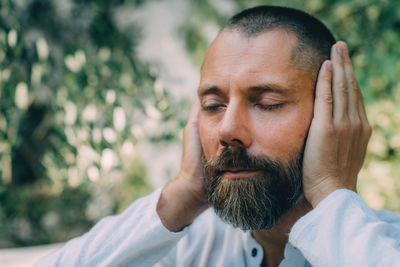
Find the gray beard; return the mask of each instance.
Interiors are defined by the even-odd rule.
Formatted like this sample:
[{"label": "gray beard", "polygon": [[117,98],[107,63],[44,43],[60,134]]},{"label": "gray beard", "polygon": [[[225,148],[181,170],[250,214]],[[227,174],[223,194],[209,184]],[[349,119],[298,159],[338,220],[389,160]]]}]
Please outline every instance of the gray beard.
[{"label": "gray beard", "polygon": [[[240,147],[226,148],[220,156],[205,163],[206,191],[208,201],[215,211],[218,216],[225,222],[243,230],[259,230],[272,228],[283,214],[290,210],[298,201],[303,196],[302,183],[302,152],[296,154],[286,166],[280,162],[274,161],[265,156],[263,157],[251,157],[247,155],[246,150]],[[252,177],[236,179],[224,179],[222,170],[230,168],[240,168],[257,170],[261,170],[261,173]]]}]

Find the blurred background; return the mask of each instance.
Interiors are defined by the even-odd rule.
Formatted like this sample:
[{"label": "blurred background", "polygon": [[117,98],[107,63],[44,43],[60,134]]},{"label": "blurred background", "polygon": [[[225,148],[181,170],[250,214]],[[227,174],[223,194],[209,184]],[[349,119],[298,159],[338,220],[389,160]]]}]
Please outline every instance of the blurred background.
[{"label": "blurred background", "polygon": [[364,166],[359,175],[359,192],[371,207],[400,213],[400,61],[400,6],[396,0],[286,0],[282,1],[230,0],[213,1],[209,0],[117,0],[62,0],[0,0],[0,248],[24,247],[61,242],[82,234],[102,217],[120,212],[137,198],[147,194],[176,175],[179,167],[182,129],[186,121],[199,78],[199,68],[207,47],[229,17],[242,9],[262,4],[280,5],[301,9],[321,19],[332,31],[337,39],[348,43],[358,81],[364,95],[370,122],[374,129]]}]

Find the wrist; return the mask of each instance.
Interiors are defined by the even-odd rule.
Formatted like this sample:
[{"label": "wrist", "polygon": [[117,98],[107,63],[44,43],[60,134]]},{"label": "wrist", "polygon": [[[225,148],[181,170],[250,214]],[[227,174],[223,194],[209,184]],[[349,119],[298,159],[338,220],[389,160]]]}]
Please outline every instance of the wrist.
[{"label": "wrist", "polygon": [[307,199],[313,208],[317,208],[315,207],[329,195],[337,189],[330,189],[332,190],[327,190],[319,192],[318,194],[312,195],[312,196],[307,198]]},{"label": "wrist", "polygon": [[193,222],[195,218],[199,216],[208,206],[206,201],[199,199],[199,196],[194,195],[192,191],[188,189],[186,181],[176,178],[169,183],[164,187],[157,205],[157,212],[163,225],[169,230],[173,232],[177,232]]},{"label": "wrist", "polygon": [[347,189],[356,192],[356,188],[352,186],[347,186],[335,183],[320,183],[319,186],[315,186],[315,187],[306,191],[305,189],[305,196],[307,200],[312,206],[314,208],[323,200],[329,195],[335,191],[339,189]]}]

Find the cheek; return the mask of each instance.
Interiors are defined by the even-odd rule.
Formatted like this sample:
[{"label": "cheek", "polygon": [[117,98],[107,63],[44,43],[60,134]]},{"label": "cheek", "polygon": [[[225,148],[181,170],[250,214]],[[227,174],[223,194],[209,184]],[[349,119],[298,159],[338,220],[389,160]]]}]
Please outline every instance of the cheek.
[{"label": "cheek", "polygon": [[257,138],[259,144],[264,153],[271,156],[272,158],[285,161],[289,159],[289,156],[300,151],[300,150],[304,144],[312,118],[312,101],[310,106],[308,105],[301,109],[293,110],[281,116],[276,116],[275,118],[271,118],[268,123],[264,123],[256,122],[256,125],[262,125],[261,131],[258,131]]},{"label": "cheek", "polygon": [[208,160],[216,155],[218,148],[219,140],[218,135],[218,131],[217,122],[208,118],[206,118],[200,114],[199,119],[199,134],[202,147],[205,157]]}]

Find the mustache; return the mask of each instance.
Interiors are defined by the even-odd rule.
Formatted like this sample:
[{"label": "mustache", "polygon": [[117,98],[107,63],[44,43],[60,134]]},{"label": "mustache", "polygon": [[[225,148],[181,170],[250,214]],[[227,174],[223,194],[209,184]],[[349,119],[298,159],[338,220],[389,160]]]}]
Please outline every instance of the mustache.
[{"label": "mustache", "polygon": [[272,174],[278,173],[282,172],[282,165],[277,161],[271,159],[267,156],[250,156],[244,148],[240,147],[230,147],[223,150],[220,155],[210,160],[205,162],[205,168],[208,173],[212,175],[220,175],[228,169],[241,169],[260,170]]},{"label": "mustache", "polygon": [[[243,230],[252,230],[269,229],[277,222],[282,215],[295,205],[302,195],[302,175],[301,171],[303,154],[303,150],[293,153],[286,164],[282,162],[273,160],[266,156],[250,156],[245,149],[240,147],[225,147],[219,155],[204,163],[205,171],[205,181],[207,198],[217,215],[224,221]],[[246,169],[259,171],[254,176],[243,179],[225,179],[223,173],[230,169]]]}]

